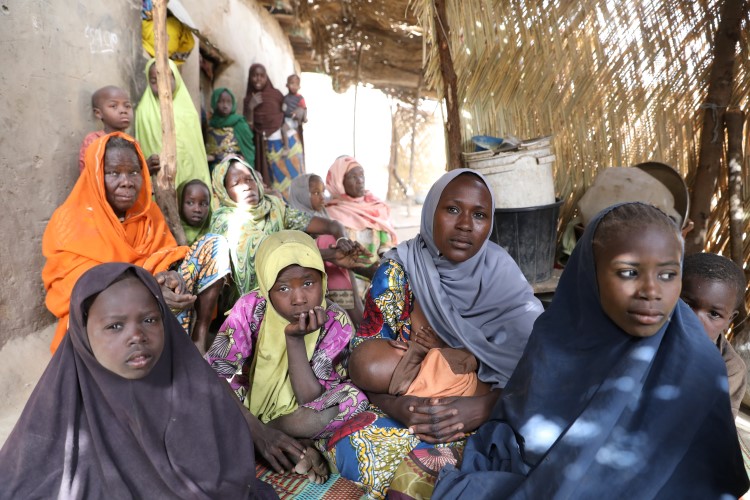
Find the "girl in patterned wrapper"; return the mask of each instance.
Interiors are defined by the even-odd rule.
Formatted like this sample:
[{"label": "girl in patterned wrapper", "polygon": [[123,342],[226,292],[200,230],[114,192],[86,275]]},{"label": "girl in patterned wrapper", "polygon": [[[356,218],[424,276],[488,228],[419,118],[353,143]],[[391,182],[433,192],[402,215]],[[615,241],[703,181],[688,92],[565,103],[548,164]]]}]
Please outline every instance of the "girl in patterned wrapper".
[{"label": "girl in patterned wrapper", "polygon": [[[346,363],[349,342],[354,334],[347,314],[337,304],[325,301],[326,277],[323,261],[313,239],[302,231],[281,231],[269,236],[260,244],[255,258],[259,286],[236,303],[205,358],[220,376],[225,378],[248,409],[263,422],[295,438],[325,439],[341,428],[345,422],[366,408],[367,400],[363,392],[345,380],[347,376]],[[316,482],[324,481],[328,475],[327,466],[318,452],[308,446],[304,459],[299,462],[295,470]]]},{"label": "girl in patterned wrapper", "polygon": [[536,321],[527,347],[490,418],[467,443],[461,467],[446,466],[441,472],[434,493],[435,498],[574,499],[626,498],[649,499],[695,498],[700,499],[738,498],[749,488],[726,388],[726,371],[720,354],[707,337],[697,317],[680,298],[683,242],[677,225],[660,209],[641,203],[628,203],[604,209],[588,224],[565,269],[551,305]]}]

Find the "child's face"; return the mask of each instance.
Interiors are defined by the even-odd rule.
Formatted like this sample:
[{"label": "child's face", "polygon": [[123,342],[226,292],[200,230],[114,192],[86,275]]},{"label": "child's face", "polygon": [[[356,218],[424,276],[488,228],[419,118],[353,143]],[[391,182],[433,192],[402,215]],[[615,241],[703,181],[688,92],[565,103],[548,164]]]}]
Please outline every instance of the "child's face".
[{"label": "child's face", "polygon": [[724,282],[711,280],[691,275],[683,278],[681,297],[699,318],[707,334],[712,341],[716,342],[719,336],[725,332],[739,311],[735,308],[738,293],[734,287]]},{"label": "child's face", "polygon": [[259,191],[257,183],[248,168],[241,164],[235,162],[229,168],[225,177],[225,188],[230,198],[240,206],[248,206],[253,207],[258,205],[259,201]]},{"label": "child's face", "polygon": [[[154,95],[158,97],[158,92],[156,70],[156,62],[150,68],[148,73],[149,77],[149,85]],[[171,82],[171,91],[173,95],[176,87],[176,82],[174,74],[170,70]]]},{"label": "child's face", "polygon": [[133,118],[133,110],[131,102],[128,95],[121,89],[117,88],[113,88],[100,95],[96,106],[93,111],[96,118],[102,121],[106,132],[110,133],[116,131],[124,131],[131,125]]},{"label": "child's face", "polygon": [[478,253],[487,239],[492,226],[492,199],[488,188],[480,178],[474,175],[460,175],[451,181],[443,190],[435,212],[433,224],[433,240],[437,248],[444,257],[454,263],[464,262]]},{"label": "child's face", "polygon": [[365,177],[363,167],[359,166],[355,166],[344,175],[343,184],[346,194],[351,197],[358,198],[365,195]]},{"label": "child's face", "polygon": [[138,157],[134,151],[127,149],[107,149],[104,159],[104,179],[106,199],[118,218],[124,218],[126,213],[135,203],[142,187],[143,180],[141,168]]},{"label": "child's face", "polygon": [[193,227],[201,227],[208,216],[209,208],[210,196],[206,187],[200,184],[191,184],[184,189],[181,209],[181,213],[183,220]]},{"label": "child's face", "polygon": [[157,363],[163,350],[164,342],[164,328],[160,309],[155,298],[144,285],[136,277],[129,277],[113,284],[98,295],[89,309],[86,328],[92,351],[96,359],[104,368],[124,378],[133,380],[145,377]]},{"label": "child's face", "polygon": [[316,176],[312,176],[309,181],[309,185],[310,201],[312,209],[319,212],[324,209],[324,202],[325,200],[324,195],[325,187],[323,182],[321,178]]},{"label": "child's face", "polygon": [[613,322],[628,334],[637,337],[648,337],[656,334],[669,318],[679,298],[681,286],[681,263],[682,249],[676,233],[660,227],[648,226],[637,232],[629,231],[618,234],[595,249],[594,253],[600,302],[604,311]]},{"label": "child's face", "polygon": [[290,76],[287,81],[287,87],[288,89],[290,94],[295,94],[299,91],[300,87],[300,78],[297,76]]},{"label": "child's face", "polygon": [[231,114],[233,105],[233,100],[230,94],[226,92],[222,92],[217,101],[216,112],[221,116],[227,116]]},{"label": "child's face", "polygon": [[300,313],[306,313],[321,304],[323,296],[321,273],[317,270],[296,265],[290,265],[279,273],[273,286],[269,291],[269,298],[275,310],[285,319],[291,323],[298,322]]},{"label": "child's face", "polygon": [[266,85],[268,81],[267,73],[264,68],[259,66],[253,69],[253,71],[250,76],[253,88],[257,91],[263,90]]}]

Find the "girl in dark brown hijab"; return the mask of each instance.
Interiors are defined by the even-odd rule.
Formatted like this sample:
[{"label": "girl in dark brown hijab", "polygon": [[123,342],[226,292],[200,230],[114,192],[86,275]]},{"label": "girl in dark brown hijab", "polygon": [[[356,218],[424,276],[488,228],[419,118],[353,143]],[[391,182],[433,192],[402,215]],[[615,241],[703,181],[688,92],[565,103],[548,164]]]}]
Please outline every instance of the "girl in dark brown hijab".
[{"label": "girl in dark brown hijab", "polygon": [[0,453],[0,498],[163,498],[204,499],[277,498],[272,489],[256,479],[253,442],[250,430],[237,403],[198,352],[168,308],[153,277],[140,267],[122,263],[110,263],[97,266],[83,274],[72,291],[68,332],[39,381],[18,422]]},{"label": "girl in dark brown hijab", "polygon": [[254,132],[255,142],[255,170],[261,173],[265,184],[286,196],[291,181],[300,174],[305,172],[303,148],[301,139],[293,130],[288,133],[288,149],[284,147],[281,129],[284,119],[282,108],[283,94],[273,86],[263,65],[255,63],[249,68],[247,91],[244,101],[244,115]]}]

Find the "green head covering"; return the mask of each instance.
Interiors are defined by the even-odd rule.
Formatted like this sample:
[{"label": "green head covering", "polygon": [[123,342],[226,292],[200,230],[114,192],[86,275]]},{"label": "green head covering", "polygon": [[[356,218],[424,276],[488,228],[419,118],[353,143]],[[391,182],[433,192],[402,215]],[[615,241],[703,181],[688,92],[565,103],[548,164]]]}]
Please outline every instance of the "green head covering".
[{"label": "green head covering", "polygon": [[[234,95],[229,89],[222,87],[214,90],[211,96],[211,102],[212,116],[209,122],[210,127],[216,129],[233,127],[234,136],[239,146],[244,159],[251,165],[255,165],[255,150],[253,133],[244,116],[236,113],[236,100]],[[220,95],[225,92],[232,98],[232,108],[230,114],[224,116],[220,116],[217,111],[217,106]]]}]

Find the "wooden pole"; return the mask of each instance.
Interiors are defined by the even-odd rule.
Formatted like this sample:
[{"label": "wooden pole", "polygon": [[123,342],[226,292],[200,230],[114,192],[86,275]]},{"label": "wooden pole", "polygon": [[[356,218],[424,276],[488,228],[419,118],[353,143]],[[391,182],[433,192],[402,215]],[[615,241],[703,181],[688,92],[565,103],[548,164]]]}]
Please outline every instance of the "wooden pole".
[{"label": "wooden pole", "polygon": [[358,45],[358,59],[356,73],[356,82],[354,98],[353,115],[353,144],[352,153],[355,158],[356,156],[356,128],[357,118],[358,90],[360,83],[361,71],[361,67],[363,55],[363,50],[362,45],[360,42]]},{"label": "wooden pole", "polygon": [[705,104],[698,165],[693,183],[689,216],[695,225],[692,231],[687,235],[685,245],[686,254],[697,253],[704,250],[710,212],[711,200],[714,194],[720,170],[721,159],[723,155],[723,113],[730,101],[733,84],[736,48],[740,35],[740,26],[747,4],[746,0],[725,0],[721,12],[720,24],[714,40],[713,61]]},{"label": "wooden pole", "polygon": [[447,170],[456,169],[462,167],[461,152],[461,137],[459,108],[457,90],[457,79],[450,52],[448,35],[450,30],[447,20],[447,14],[445,0],[434,0],[435,9],[434,20],[439,57],[440,59],[440,68],[443,84],[443,92],[446,103],[447,115],[446,120]]},{"label": "wooden pole", "polygon": [[160,153],[160,164],[161,168],[156,178],[154,186],[156,201],[161,210],[174,237],[179,245],[186,245],[186,238],[180,220],[176,192],[174,187],[176,168],[176,142],[171,83],[172,76],[168,61],[166,22],[167,0],[153,0],[153,14],[155,45],[155,62],[157,77],[157,84],[162,126],[162,149]]},{"label": "wooden pole", "polygon": [[[726,112],[724,117],[727,133],[727,157],[729,209],[730,252],[732,260],[744,271],[744,244],[743,240],[744,208],[744,202],[742,192],[742,173],[743,155],[742,146],[745,115],[741,109],[731,109]],[[749,339],[750,332],[747,326],[734,333],[732,340],[733,345],[745,344]],[[734,321],[734,325],[743,325],[747,317],[747,311],[743,302],[740,307],[738,316]]]},{"label": "wooden pole", "polygon": [[728,177],[730,245],[731,258],[740,268],[744,268],[744,246],[742,237],[743,231],[744,207],[742,192],[742,165],[743,159],[742,146],[744,123],[744,112],[739,109],[732,109],[725,113],[725,121],[727,132],[727,155]]},{"label": "wooden pole", "polygon": [[408,185],[414,192],[414,176],[415,160],[416,156],[415,151],[416,142],[417,124],[418,113],[423,76],[420,75],[418,86],[415,92],[413,109],[411,133],[410,158],[408,180]]}]

